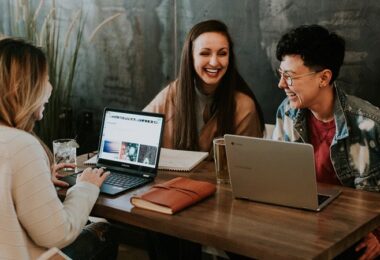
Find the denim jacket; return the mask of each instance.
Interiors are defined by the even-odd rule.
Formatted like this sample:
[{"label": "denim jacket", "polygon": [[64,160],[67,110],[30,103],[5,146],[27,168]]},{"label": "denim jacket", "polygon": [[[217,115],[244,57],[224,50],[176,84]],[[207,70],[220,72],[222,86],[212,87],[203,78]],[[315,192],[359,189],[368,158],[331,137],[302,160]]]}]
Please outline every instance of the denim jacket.
[{"label": "denim jacket", "polygon": [[[330,158],[337,176],[342,185],[370,191],[380,191],[380,109],[374,106],[368,102],[356,97],[348,95],[341,89],[335,85],[334,117],[336,128],[336,132],[330,147]],[[278,108],[276,118],[276,125],[273,134],[273,139],[285,141],[310,143],[308,132],[307,121],[308,109],[295,109],[291,108],[287,97]]]}]

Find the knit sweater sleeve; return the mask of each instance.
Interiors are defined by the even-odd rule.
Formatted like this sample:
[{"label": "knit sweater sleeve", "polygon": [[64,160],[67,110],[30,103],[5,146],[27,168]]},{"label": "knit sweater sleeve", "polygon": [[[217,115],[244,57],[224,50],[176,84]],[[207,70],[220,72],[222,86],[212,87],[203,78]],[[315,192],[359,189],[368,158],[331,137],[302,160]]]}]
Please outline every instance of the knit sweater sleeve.
[{"label": "knit sweater sleeve", "polygon": [[238,91],[235,95],[236,104],[235,119],[235,134],[240,135],[258,137],[263,137],[263,132],[261,129],[261,125],[259,117],[256,109],[256,105],[252,99],[246,95]]},{"label": "knit sweater sleeve", "polygon": [[69,189],[65,200],[62,204],[57,195],[54,185],[52,184],[49,164],[45,153],[42,147],[34,137],[28,134],[24,133],[13,139],[11,147],[9,151],[9,158],[12,174],[12,196],[19,221],[30,238],[38,245],[44,247],[57,247],[61,248],[71,243],[79,234],[86,222],[99,193],[99,188],[93,184],[81,182]]}]

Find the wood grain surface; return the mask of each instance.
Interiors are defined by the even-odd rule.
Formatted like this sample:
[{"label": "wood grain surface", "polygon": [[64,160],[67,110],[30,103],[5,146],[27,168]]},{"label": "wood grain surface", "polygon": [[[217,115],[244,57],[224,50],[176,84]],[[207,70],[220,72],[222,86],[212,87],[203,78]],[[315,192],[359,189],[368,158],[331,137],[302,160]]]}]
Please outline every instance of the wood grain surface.
[{"label": "wood grain surface", "polygon": [[[372,192],[361,191],[349,188],[342,188],[342,194],[319,213],[243,200],[233,198],[230,186],[225,184],[219,184],[215,195],[174,215],[166,215],[132,207],[130,200],[130,196],[144,192],[153,184],[151,184],[114,197],[101,195],[97,201],[92,213],[93,215],[106,218],[111,221],[128,224],[182,238],[254,258],[309,259],[330,259],[346,249],[372,230],[380,225],[380,194]],[[192,178],[216,183],[213,162],[203,162],[187,175]],[[154,183],[159,183],[178,176],[176,172],[160,171]],[[79,165],[87,158],[84,154],[78,158]],[[64,196],[64,190],[59,195]]]}]

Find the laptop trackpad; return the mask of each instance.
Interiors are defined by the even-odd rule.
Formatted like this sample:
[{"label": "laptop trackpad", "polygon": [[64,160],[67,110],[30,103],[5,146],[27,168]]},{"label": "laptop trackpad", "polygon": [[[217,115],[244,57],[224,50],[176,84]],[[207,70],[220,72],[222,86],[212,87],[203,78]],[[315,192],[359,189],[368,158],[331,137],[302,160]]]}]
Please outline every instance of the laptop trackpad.
[{"label": "laptop trackpad", "polygon": [[106,194],[110,195],[114,195],[124,191],[127,189],[125,188],[116,186],[103,183],[100,189],[100,192]]},{"label": "laptop trackpad", "polygon": [[[125,188],[111,185],[104,183],[103,183],[100,189],[100,192],[103,193],[111,195],[114,195],[126,190]],[[70,187],[76,184],[77,173],[72,175],[66,176],[60,179],[60,180],[64,181],[68,183]]]}]

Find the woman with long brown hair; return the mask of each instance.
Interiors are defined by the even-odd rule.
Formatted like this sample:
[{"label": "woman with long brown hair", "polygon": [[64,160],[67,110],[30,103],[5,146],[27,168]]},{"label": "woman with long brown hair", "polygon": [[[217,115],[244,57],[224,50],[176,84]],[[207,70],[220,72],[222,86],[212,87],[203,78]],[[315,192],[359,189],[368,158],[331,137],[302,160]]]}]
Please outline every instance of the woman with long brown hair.
[{"label": "woman with long brown hair", "polygon": [[48,79],[48,67],[46,58],[42,50],[22,40],[7,38],[0,40],[0,220],[0,254],[2,258],[11,259],[35,259],[44,252],[47,248],[58,247],[71,258],[78,259],[86,259],[100,257],[97,253],[107,251],[107,255],[115,254],[115,245],[106,236],[108,227],[104,225],[89,225],[84,228],[92,208],[99,194],[99,188],[108,174],[101,169],[86,169],[77,179],[77,184],[68,190],[66,200],[62,203],[58,197],[52,179],[56,184],[65,185],[56,178],[58,169],[68,166],[63,164],[50,166],[49,156],[51,152],[33,133],[34,123],[43,117],[44,105],[48,102],[52,89]]},{"label": "woman with long brown hair", "polygon": [[195,25],[188,34],[183,47],[178,78],[158,94],[144,110],[152,112],[164,113],[166,118],[163,142],[163,147],[188,150],[211,151],[213,138],[229,133],[250,136],[263,137],[264,123],[262,111],[252,91],[236,69],[235,59],[233,49],[233,43],[225,24],[216,20],[208,20]]},{"label": "woman with long brown hair", "polygon": [[[159,93],[144,110],[165,114],[165,126],[163,140],[163,147],[176,149],[205,151],[212,152],[212,142],[215,137],[219,137],[225,134],[234,134],[258,137],[262,137],[264,130],[264,121],[261,109],[253,93],[236,68],[232,39],[225,24],[216,20],[207,20],[197,24],[189,31],[183,47],[178,77]],[[153,232],[148,232],[149,255],[153,259],[201,259],[201,245],[192,242]]]}]

